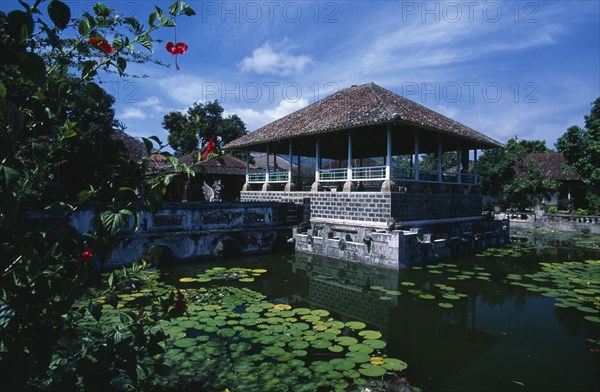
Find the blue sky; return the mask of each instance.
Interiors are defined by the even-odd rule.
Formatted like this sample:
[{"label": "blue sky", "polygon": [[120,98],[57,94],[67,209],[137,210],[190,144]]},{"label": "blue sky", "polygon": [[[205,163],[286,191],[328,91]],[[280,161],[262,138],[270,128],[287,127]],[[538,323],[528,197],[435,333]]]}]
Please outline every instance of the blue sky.
[{"label": "blue sky", "polygon": [[[600,1],[274,1],[187,1],[198,12],[195,17],[178,19],[177,38],[189,44],[189,52],[179,57],[180,71],[148,64],[131,66],[127,71],[150,78],[105,83],[104,87],[116,97],[117,118],[127,125],[127,132],[135,136],[157,135],[166,140],[167,132],[161,128],[162,117],[171,110],[185,110],[196,101],[219,100],[228,114],[238,114],[251,131],[341,89],[357,84],[373,82],[461,122],[502,142],[515,135],[523,139],[545,139],[549,148],[570,125],[583,125],[583,116],[590,113],[591,104],[600,94]],[[134,15],[144,22],[154,3],[167,9],[169,1],[106,1],[123,16]],[[175,58],[161,46],[156,48],[156,58],[173,64]],[[168,41],[174,39],[174,29],[167,29],[159,36]],[[68,3],[76,9],[85,9],[86,1]]]}]

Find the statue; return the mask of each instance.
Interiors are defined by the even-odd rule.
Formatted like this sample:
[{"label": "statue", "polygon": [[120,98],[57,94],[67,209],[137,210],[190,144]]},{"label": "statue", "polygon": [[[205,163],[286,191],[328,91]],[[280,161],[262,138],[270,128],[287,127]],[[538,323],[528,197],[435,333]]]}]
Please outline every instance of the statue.
[{"label": "statue", "polygon": [[205,201],[210,202],[217,202],[221,201],[221,197],[220,195],[222,187],[221,182],[221,180],[217,180],[213,182],[213,186],[211,188],[204,180],[203,184],[203,189]]}]

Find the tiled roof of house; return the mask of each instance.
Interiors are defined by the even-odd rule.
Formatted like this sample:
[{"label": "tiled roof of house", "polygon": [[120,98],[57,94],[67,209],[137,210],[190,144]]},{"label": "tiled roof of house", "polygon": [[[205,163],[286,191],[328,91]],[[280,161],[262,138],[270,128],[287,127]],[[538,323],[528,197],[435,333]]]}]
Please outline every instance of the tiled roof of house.
[{"label": "tiled roof of house", "polygon": [[483,147],[496,147],[501,145],[499,142],[447,117],[372,83],[368,83],[344,89],[310,105],[262,127],[250,133],[227,144],[224,148],[230,149],[247,147],[273,141],[360,127],[369,125],[396,122],[436,131],[472,141]]},{"label": "tiled roof of house", "polygon": [[[269,165],[272,170],[276,164],[276,168],[283,170],[289,170],[289,161],[279,156],[278,155],[276,161],[274,161],[272,154],[269,158]],[[252,167],[259,170],[264,170],[266,167],[266,154],[262,153],[252,154],[254,162]],[[292,165],[293,168],[297,165]]]},{"label": "tiled roof of house", "polygon": [[528,154],[525,159],[525,163],[526,165],[532,162],[540,165],[541,174],[553,180],[579,180],[580,176],[573,171],[569,171],[567,167],[568,163],[561,153],[550,152],[548,153],[536,153]]}]

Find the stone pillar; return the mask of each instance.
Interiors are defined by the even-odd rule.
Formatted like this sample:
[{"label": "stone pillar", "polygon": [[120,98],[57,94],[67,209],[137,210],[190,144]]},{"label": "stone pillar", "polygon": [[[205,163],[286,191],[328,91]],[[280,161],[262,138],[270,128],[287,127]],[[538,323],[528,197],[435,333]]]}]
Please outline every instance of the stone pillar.
[{"label": "stone pillar", "polygon": [[387,125],[386,162],[386,178],[382,184],[381,192],[388,193],[392,191],[395,185],[392,179],[392,144],[391,129],[391,125],[389,124]]},{"label": "stone pillar", "polygon": [[438,140],[438,153],[437,151],[438,157],[437,167],[438,175],[438,183],[442,183],[442,158],[443,154],[442,149],[441,135]]},{"label": "stone pillar", "polygon": [[288,153],[289,161],[288,176],[288,180],[285,186],[284,191],[288,192],[295,191],[296,187],[294,183],[293,182],[292,174],[293,148],[292,144],[292,140],[290,137],[289,142],[289,155]]},{"label": "stone pillar", "polygon": [[417,131],[415,134],[414,159],[414,179],[415,181],[419,181],[419,155],[420,145],[419,147],[420,141],[419,134]]},{"label": "stone pillar", "polygon": [[350,192],[355,189],[354,185],[352,182],[352,130],[348,130],[348,135],[347,142],[348,146],[347,155],[347,179],[343,187],[343,192]]},{"label": "stone pillar", "polygon": [[323,190],[322,186],[319,181],[320,179],[320,140],[318,134],[316,137],[316,148],[315,153],[316,151],[315,158],[315,180],[311,187],[311,192],[317,192]]},{"label": "stone pillar", "polygon": [[250,173],[249,168],[250,157],[250,153],[248,149],[246,149],[245,171],[245,183],[243,186],[242,191],[246,191],[251,190],[251,186],[249,182]]},{"label": "stone pillar", "polygon": [[262,187],[262,192],[266,192],[271,190],[271,187],[269,183],[269,155],[270,157],[269,147],[267,143],[266,152],[266,158],[265,163],[266,161],[265,170],[265,182]]}]

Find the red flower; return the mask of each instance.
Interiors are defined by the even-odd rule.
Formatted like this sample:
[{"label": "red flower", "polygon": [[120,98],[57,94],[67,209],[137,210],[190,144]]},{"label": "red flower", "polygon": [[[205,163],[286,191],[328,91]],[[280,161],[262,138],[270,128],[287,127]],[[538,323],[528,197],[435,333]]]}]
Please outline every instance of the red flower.
[{"label": "red flower", "polygon": [[93,256],[91,248],[87,245],[86,244],[84,250],[81,254],[78,259],[78,260],[80,263],[81,264],[86,264],[90,262]]},{"label": "red flower", "polygon": [[177,295],[177,299],[175,303],[174,310],[175,314],[180,316],[184,314],[187,308],[187,303],[185,299],[184,293],[180,290],[178,290]]},{"label": "red flower", "polygon": [[174,44],[173,42],[168,42],[165,47],[167,51],[173,55],[184,54],[185,54],[188,49],[188,45],[183,42],[178,42]]},{"label": "red flower", "polygon": [[211,152],[212,152],[216,149],[216,145],[214,137],[212,135],[208,143],[204,152],[201,157],[202,160],[206,160]]},{"label": "red flower", "polygon": [[107,40],[103,38],[99,39],[95,38],[89,38],[88,41],[91,44],[101,49],[106,53],[111,53],[115,50],[114,49]]}]

